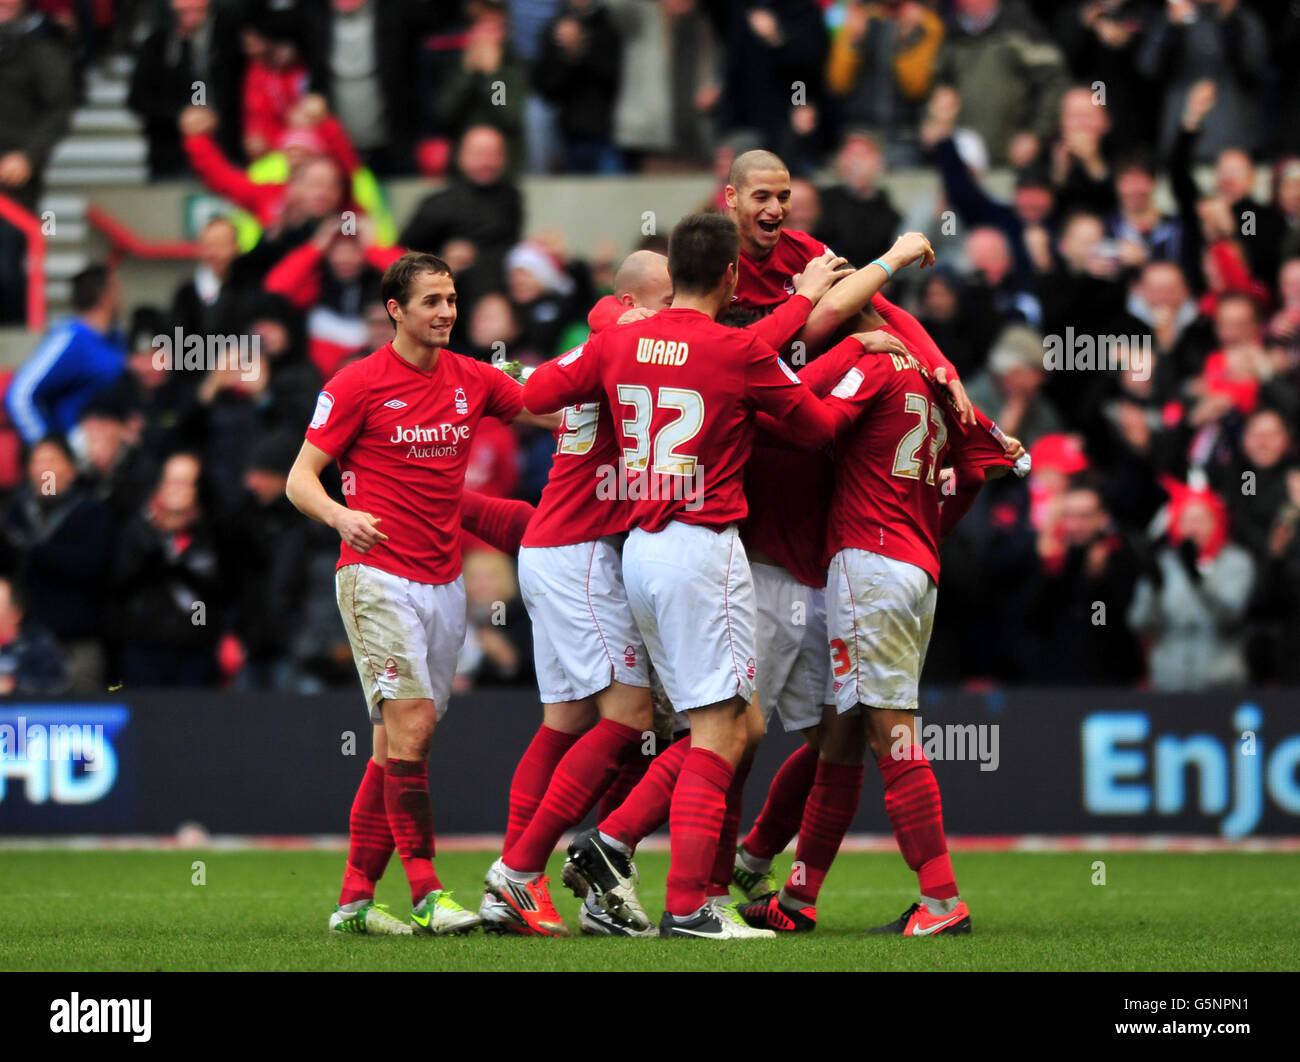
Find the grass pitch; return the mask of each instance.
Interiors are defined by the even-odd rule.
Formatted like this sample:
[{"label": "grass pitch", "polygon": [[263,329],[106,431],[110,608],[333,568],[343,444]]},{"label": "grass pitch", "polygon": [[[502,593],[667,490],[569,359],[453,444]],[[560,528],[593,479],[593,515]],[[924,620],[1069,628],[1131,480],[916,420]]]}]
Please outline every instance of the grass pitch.
[{"label": "grass pitch", "polygon": [[[724,943],[587,938],[563,940],[473,935],[461,938],[360,938],[326,933],[345,858],[340,851],[31,851],[0,851],[0,891],[11,914],[0,937],[0,971],[200,970],[683,971],[1280,970],[1300,969],[1300,942],[1286,926],[1300,892],[1300,855],[1272,853],[959,853],[953,858],[975,927],[972,937],[922,940],[863,936],[867,928],[894,919],[915,897],[915,880],[895,854],[841,854],[823,891],[816,932],[769,941]],[[494,852],[441,853],[436,861],[443,880],[466,906],[477,907],[483,874]],[[644,905],[654,918],[662,912],[667,855],[648,851],[639,860]],[[395,856],[377,897],[399,915],[410,909],[405,883]],[[557,906],[576,933],[578,904],[558,882],[561,854],[549,867]],[[1098,859],[1105,864],[1105,884],[1093,884]],[[788,853],[776,866],[784,872],[792,859]]]}]

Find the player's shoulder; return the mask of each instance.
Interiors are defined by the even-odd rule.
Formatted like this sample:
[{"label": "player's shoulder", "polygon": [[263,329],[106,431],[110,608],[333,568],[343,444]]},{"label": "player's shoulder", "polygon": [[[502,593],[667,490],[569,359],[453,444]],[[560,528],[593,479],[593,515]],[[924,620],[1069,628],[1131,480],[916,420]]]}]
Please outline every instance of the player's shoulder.
[{"label": "player's shoulder", "polygon": [[390,363],[386,345],[367,355],[351,360],[336,370],[325,383],[323,390],[333,392],[344,392],[365,389],[383,373]]},{"label": "player's shoulder", "polygon": [[783,228],[781,232],[781,241],[786,244],[790,251],[804,256],[804,260],[823,254],[827,248],[824,242],[804,231]]}]

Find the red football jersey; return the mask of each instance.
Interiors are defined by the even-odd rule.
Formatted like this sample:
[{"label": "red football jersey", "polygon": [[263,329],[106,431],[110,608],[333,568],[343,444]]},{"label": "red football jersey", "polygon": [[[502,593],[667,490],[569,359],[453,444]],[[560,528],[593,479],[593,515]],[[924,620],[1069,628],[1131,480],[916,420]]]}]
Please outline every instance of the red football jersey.
[{"label": "red football jersey", "polygon": [[660,311],[655,317],[611,328],[590,338],[584,346],[537,369],[524,387],[528,408],[544,411],[579,402],[609,400],[622,451],[617,467],[606,467],[594,487],[593,500],[612,505],[626,497],[630,512],[630,525],[657,532],[673,520],[717,528],[744,519],[747,509],[742,489],[742,471],[752,446],[755,410],[788,420],[812,449],[831,439],[836,419],[778,359],[773,349],[746,331],[723,327],[699,311],[679,308]]},{"label": "red football jersey", "polygon": [[928,368],[915,355],[865,355],[834,389],[826,403],[857,418],[837,439],[835,454],[835,484],[829,514],[826,559],[842,548],[860,548],[918,566],[939,581],[940,496],[937,475],[952,447],[960,471],[1000,463],[1010,466],[986,416],[976,428],[963,429],[950,407],[947,392],[936,385]]},{"label": "red football jersey", "polygon": [[557,546],[589,541],[628,530],[629,513],[623,504],[593,504],[602,469],[617,468],[620,448],[607,402],[602,394],[597,400],[568,406],[563,409],[564,420],[556,434],[557,445],[548,480],[521,544],[527,547]]},{"label": "red football jersey", "polygon": [[[761,417],[751,457],[745,466],[744,489],[750,512],[740,532],[747,549],[763,552],[807,586],[820,588],[826,584],[826,566],[823,555],[826,540],[827,516],[834,482],[832,464],[827,450],[807,451],[792,449],[789,443],[761,429],[766,418]],[[816,396],[824,398],[864,353],[860,344],[848,338],[798,372],[800,378]]]},{"label": "red football jersey", "polygon": [[809,260],[824,253],[827,249],[825,244],[806,233],[783,228],[777,243],[771,252],[763,259],[754,259],[742,248],[739,258],[738,279],[733,301],[738,307],[768,313],[794,293],[793,276],[803,271]]},{"label": "red football jersey", "polygon": [[390,343],[336,373],[321,393],[305,438],[336,459],[344,477],[344,491],[348,507],[380,517],[379,530],[389,537],[362,555],[342,542],[339,567],[360,562],[422,583],[439,584],[454,581],[461,573],[460,528],[462,495],[473,432],[484,414],[511,422],[523,408],[522,387],[494,367],[444,349],[430,372],[423,372],[397,354]]}]

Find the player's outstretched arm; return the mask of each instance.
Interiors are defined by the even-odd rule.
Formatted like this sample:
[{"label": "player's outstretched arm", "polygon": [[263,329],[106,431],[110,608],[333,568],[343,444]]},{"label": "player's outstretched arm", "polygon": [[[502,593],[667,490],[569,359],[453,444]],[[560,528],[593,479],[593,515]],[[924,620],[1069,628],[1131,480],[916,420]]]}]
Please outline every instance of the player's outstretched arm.
[{"label": "player's outstretched arm", "polygon": [[287,478],[286,495],[292,504],[305,515],[337,530],[344,541],[357,552],[365,553],[377,542],[389,540],[378,528],[380,519],[368,513],[352,510],[330,498],[320,480],[321,471],[335,458],[310,442],[305,440]]},{"label": "player's outstretched arm", "polygon": [[837,282],[815,306],[802,333],[802,338],[811,353],[821,351],[842,323],[866,307],[873,297],[893,274],[916,261],[923,267],[934,264],[934,253],[928,240],[922,233],[910,232],[899,237],[891,248],[877,260]]},{"label": "player's outstretched arm", "polygon": [[[541,416],[551,415],[562,416],[560,412],[565,406],[600,400],[602,394],[597,353],[598,337],[593,336],[584,344],[558,358],[538,366],[529,376],[524,385],[523,397],[526,408],[524,412],[531,418],[539,415],[528,411],[542,411]],[[521,415],[520,420],[530,423]],[[560,426],[557,420],[554,427]]]}]

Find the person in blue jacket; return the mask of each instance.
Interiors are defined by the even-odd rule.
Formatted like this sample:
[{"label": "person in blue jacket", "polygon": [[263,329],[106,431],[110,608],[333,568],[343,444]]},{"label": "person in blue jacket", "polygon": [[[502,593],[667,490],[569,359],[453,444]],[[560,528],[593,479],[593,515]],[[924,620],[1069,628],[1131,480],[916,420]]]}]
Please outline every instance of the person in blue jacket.
[{"label": "person in blue jacket", "polygon": [[121,287],[116,275],[101,265],[92,265],[73,277],[72,286],[73,316],[54,324],[15,374],[4,399],[11,419],[28,447],[52,433],[71,434],[85,405],[127,372],[125,339],[114,328],[122,300]]}]

